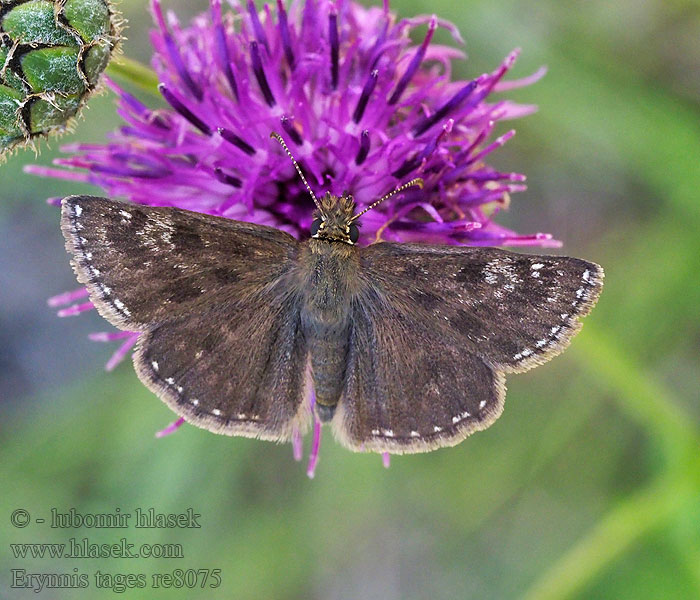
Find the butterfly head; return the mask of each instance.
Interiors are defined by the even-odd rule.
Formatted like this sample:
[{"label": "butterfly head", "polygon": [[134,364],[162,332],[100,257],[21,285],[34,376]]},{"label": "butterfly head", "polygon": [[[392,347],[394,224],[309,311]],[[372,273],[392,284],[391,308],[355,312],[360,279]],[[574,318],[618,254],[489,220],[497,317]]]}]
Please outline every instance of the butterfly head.
[{"label": "butterfly head", "polygon": [[328,192],[318,199],[309,185],[300,167],[281,136],[273,131],[270,137],[278,141],[292,162],[296,170],[318,209],[314,214],[314,219],[311,225],[310,232],[312,238],[333,242],[339,242],[354,245],[359,238],[359,230],[355,222],[359,217],[382,202],[411,187],[423,188],[423,180],[419,178],[414,179],[398,187],[366,207],[360,212],[355,214],[355,202],[352,196],[346,192],[341,197],[335,196]]},{"label": "butterfly head", "polygon": [[319,209],[314,214],[314,219],[311,225],[310,232],[312,238],[328,241],[355,244],[360,236],[358,226],[354,222],[355,203],[351,195],[345,193],[339,197],[333,195],[329,192],[319,199]]}]

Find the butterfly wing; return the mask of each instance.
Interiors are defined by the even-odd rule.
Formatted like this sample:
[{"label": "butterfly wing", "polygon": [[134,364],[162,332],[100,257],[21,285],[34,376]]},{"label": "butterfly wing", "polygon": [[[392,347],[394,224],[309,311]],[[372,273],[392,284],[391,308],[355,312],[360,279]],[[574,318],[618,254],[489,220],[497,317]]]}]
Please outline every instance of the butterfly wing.
[{"label": "butterfly wing", "polygon": [[193,424],[217,433],[253,437],[275,441],[289,441],[295,428],[301,432],[308,428],[310,419],[309,407],[304,405],[307,350],[302,334],[296,301],[284,297],[283,293],[265,291],[243,299],[221,296],[220,303],[189,316],[184,316],[153,326],[140,336],[133,361],[139,378],[177,413]]},{"label": "butterfly wing", "polygon": [[71,196],[62,201],[62,227],[68,252],[73,256],[73,265],[80,282],[86,285],[92,301],[102,316],[121,329],[142,331],[154,323],[182,314],[190,314],[213,294],[224,288],[232,292],[245,294],[280,278],[288,270],[298,251],[298,243],[292,236],[273,228],[167,207],[150,207],[89,196]]},{"label": "butterfly wing", "polygon": [[600,294],[603,272],[598,265],[574,258],[517,254],[498,249],[380,243],[361,250],[362,272],[360,290],[354,299],[352,328],[344,393],[334,423],[335,433],[344,444],[354,449],[401,453],[425,451],[457,443],[473,432],[487,427],[501,414],[505,394],[504,373],[525,371],[563,351],[580,327],[579,318],[588,313]]},{"label": "butterfly wing", "polygon": [[80,195],[63,200],[62,227],[78,278],[87,288],[94,305],[105,318],[119,328],[142,332],[133,358],[139,378],[177,413],[192,423],[218,433],[287,441],[295,427],[306,428],[309,410],[302,408],[308,350],[300,330],[300,299],[293,286],[298,242],[287,234],[276,229],[170,208],[148,207]]}]

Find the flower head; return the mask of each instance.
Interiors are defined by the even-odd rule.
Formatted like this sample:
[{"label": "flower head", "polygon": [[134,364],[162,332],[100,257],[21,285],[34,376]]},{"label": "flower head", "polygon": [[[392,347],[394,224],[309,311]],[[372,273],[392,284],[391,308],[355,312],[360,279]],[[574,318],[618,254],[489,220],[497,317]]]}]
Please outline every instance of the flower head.
[{"label": "flower head", "polygon": [[[119,100],[118,112],[126,123],[103,145],[73,144],[62,149],[72,155],[55,161],[66,170],[30,166],[30,172],[89,182],[136,203],[177,207],[278,227],[300,238],[308,237],[314,204],[291,163],[269,133],[277,131],[284,137],[314,190],[340,195],[349,191],[360,210],[411,178],[423,178],[424,188],[409,188],[361,217],[360,245],[380,239],[473,245],[555,245],[549,234],[520,235],[497,224],[492,218],[509,203],[510,193],[523,190],[523,174],[498,171],[487,164],[488,155],[514,135],[512,130],[492,140],[496,122],[526,115],[535,108],[492,98],[494,93],[533,82],[544,72],[523,80],[502,82],[519,53],[514,50],[494,71],[467,81],[452,81],[451,60],[463,58],[457,49],[430,44],[436,28],[445,27],[459,40],[455,27],[432,16],[397,19],[387,5],[365,8],[353,2],[309,0],[286,7],[281,0],[258,13],[252,1],[224,13],[220,0],[211,0],[210,10],[182,28],[173,14],[163,15],[159,0],[151,0],[156,26],[151,37],[161,93],[169,108],[154,110],[109,81]],[[124,356],[136,338],[122,332],[95,336],[100,339],[126,338],[118,356]],[[62,312],[70,315],[91,307],[86,301]],[[81,297],[78,292],[52,300],[55,304]],[[423,36],[416,44],[409,35]]]}]

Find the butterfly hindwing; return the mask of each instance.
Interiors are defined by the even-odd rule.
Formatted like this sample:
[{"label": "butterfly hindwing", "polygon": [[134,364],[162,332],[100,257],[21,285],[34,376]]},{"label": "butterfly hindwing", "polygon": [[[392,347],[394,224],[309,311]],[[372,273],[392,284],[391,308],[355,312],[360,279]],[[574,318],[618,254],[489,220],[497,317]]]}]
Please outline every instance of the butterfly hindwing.
[{"label": "butterfly hindwing", "polygon": [[504,373],[523,371],[546,361],[563,350],[580,327],[579,318],[588,313],[598,297],[602,283],[602,269],[597,265],[574,258],[517,254],[499,249],[380,243],[361,249],[361,286],[354,303],[352,329],[344,393],[335,422],[336,434],[347,446],[379,451],[418,452],[459,442],[471,432],[488,427],[501,413],[505,393]]},{"label": "butterfly hindwing", "polygon": [[140,336],[134,358],[135,366],[140,379],[178,414],[190,422],[214,432],[280,441],[290,441],[294,428],[304,432],[309,425],[310,413],[304,402],[308,351],[301,331],[297,296],[286,296],[275,288],[243,298],[228,297],[193,315],[183,316],[152,327]]},{"label": "butterfly hindwing", "polygon": [[505,394],[504,375],[492,368],[453,336],[447,336],[431,322],[425,322],[413,308],[395,305],[370,293],[353,307],[352,325],[344,390],[333,423],[335,435],[346,446],[354,450],[399,453],[423,452],[458,443],[474,431],[488,427],[502,412]]},{"label": "butterfly hindwing", "polygon": [[308,351],[300,327],[300,296],[292,282],[299,242],[287,234],[276,229],[170,208],[147,207],[99,198],[82,196],[66,198],[63,203],[63,230],[79,280],[86,285],[92,301],[103,316],[120,328],[141,332],[133,359],[140,379],[176,412],[192,423],[215,432],[281,441],[290,439],[294,428],[304,429],[308,423],[308,408],[302,409]]}]

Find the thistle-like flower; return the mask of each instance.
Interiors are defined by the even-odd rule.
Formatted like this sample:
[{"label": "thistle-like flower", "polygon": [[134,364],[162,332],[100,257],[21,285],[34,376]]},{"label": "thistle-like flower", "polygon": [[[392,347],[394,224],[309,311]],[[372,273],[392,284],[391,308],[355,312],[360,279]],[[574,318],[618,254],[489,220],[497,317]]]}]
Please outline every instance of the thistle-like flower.
[{"label": "thistle-like flower", "polygon": [[[520,235],[495,223],[494,216],[509,204],[510,193],[524,190],[523,174],[497,171],[486,163],[489,154],[515,135],[512,130],[492,139],[496,122],[529,114],[534,108],[491,97],[495,93],[534,82],[544,71],[519,81],[502,81],[519,53],[514,50],[494,71],[465,82],[451,80],[451,60],[463,58],[459,50],[430,44],[436,28],[445,26],[459,42],[456,28],[432,15],[398,20],[387,6],[366,8],[350,1],[293,3],[289,9],[279,0],[275,11],[267,5],[259,14],[252,4],[223,13],[220,0],[211,0],[210,10],[183,28],[172,13],[164,17],[159,0],[151,0],[156,27],[151,37],[155,52],[153,62],[168,109],[155,111],[109,81],[119,100],[118,111],[126,123],[103,145],[73,144],[62,149],[72,156],[55,160],[61,168],[29,167],[31,173],[93,183],[111,195],[142,204],[176,207],[278,227],[298,237],[308,237],[314,205],[292,165],[269,133],[279,131],[286,139],[313,189],[338,195],[348,192],[354,196],[360,210],[410,178],[422,177],[425,187],[407,190],[364,215],[359,243],[368,244],[378,239],[473,245],[557,245],[548,234]],[[139,334],[118,332],[94,334],[95,340],[125,340],[108,364],[110,369],[129,352]],[[51,305],[69,304],[87,296],[80,290],[51,299]],[[65,317],[93,308],[90,302],[79,302],[58,312]],[[311,470],[317,459],[318,438],[314,439]],[[414,44],[409,34],[422,31],[422,40]],[[174,430],[181,420],[163,432]]]}]

